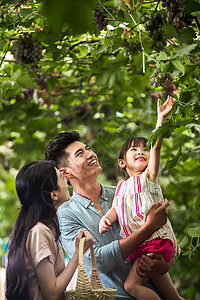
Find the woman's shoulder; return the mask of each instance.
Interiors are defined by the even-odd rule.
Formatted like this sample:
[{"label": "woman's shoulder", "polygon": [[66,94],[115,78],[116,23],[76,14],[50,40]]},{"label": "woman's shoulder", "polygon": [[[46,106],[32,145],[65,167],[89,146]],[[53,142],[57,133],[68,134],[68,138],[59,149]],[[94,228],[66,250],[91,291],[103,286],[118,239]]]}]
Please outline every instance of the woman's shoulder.
[{"label": "woman's shoulder", "polygon": [[47,225],[39,221],[40,222],[38,222],[31,228],[30,232],[41,231],[47,231],[47,232],[51,231]]},{"label": "woman's shoulder", "polygon": [[38,240],[42,238],[43,238],[47,239],[45,238],[51,239],[53,238],[53,234],[51,230],[48,226],[41,222],[37,222],[36,225],[33,226],[30,230],[28,235],[27,240]]}]

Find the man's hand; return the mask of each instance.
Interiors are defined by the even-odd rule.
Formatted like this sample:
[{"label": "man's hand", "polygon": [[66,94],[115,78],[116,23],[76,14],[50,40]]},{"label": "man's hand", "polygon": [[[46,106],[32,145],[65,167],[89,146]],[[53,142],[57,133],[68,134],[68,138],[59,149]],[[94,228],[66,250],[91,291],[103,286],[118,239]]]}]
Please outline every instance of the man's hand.
[{"label": "man's hand", "polygon": [[156,231],[157,230],[163,226],[166,222],[167,221],[167,217],[168,213],[167,212],[167,208],[169,205],[167,199],[165,199],[163,205],[160,200],[154,205],[152,207],[149,211],[147,217],[147,221],[152,227],[152,232]]},{"label": "man's hand", "polygon": [[166,262],[163,257],[159,254],[155,253],[149,253],[146,255],[143,254],[139,260],[138,259],[137,270],[138,275],[142,277],[151,278],[158,275],[162,275],[169,271],[175,260],[174,256],[169,262]]}]

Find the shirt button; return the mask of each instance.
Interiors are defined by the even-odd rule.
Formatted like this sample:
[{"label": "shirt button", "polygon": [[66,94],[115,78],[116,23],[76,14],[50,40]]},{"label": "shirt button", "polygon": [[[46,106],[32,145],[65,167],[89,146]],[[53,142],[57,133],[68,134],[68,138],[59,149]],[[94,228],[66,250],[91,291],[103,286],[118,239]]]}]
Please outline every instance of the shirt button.
[{"label": "shirt button", "polygon": [[85,204],[85,208],[87,208],[87,204]]},{"label": "shirt button", "polygon": [[125,264],[128,265],[129,263],[128,259],[127,261],[126,259]]},{"label": "shirt button", "polygon": [[106,200],[108,200],[107,196],[105,199]]},{"label": "shirt button", "polygon": [[94,203],[92,201],[91,205],[94,206]]}]

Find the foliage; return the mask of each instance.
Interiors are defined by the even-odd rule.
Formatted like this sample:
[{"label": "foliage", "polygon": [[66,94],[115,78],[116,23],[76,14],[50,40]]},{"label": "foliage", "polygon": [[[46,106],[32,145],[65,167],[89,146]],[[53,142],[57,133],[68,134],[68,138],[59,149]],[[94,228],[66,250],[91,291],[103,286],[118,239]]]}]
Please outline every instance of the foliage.
[{"label": "foliage", "polygon": [[[0,138],[0,161],[2,168],[0,175],[0,212],[1,224],[0,237],[7,240],[16,217],[18,204],[14,188],[14,178],[15,170],[20,168],[27,161],[44,158],[44,150],[49,140],[61,131],[78,130],[86,143],[90,144],[98,154],[108,184],[115,184],[119,176],[116,169],[117,153],[120,147],[130,135],[145,135],[153,144],[161,133],[165,138],[162,150],[162,174],[160,180],[165,195],[170,201],[169,215],[178,239],[182,245],[183,253],[170,272],[182,294],[188,299],[197,299],[200,292],[199,283],[199,218],[200,212],[199,185],[200,181],[199,177],[200,127],[199,123],[200,103],[200,75],[199,71],[200,61],[199,15],[200,7],[200,0],[173,1],[175,0],[158,1],[130,0],[86,1],[76,0],[75,2],[62,0],[26,1],[1,1],[0,12],[0,123],[1,127]],[[156,121],[156,103],[159,96],[163,102],[168,94],[174,97],[175,106],[172,112],[161,127],[153,131]],[[25,47],[19,54],[23,59],[19,65],[11,53],[19,37],[24,35],[32,38],[31,45],[42,46],[42,57],[35,57],[36,50],[33,55]],[[34,58],[27,63],[27,54]],[[189,268],[184,268],[189,262]],[[177,15],[173,7],[176,7]]]}]

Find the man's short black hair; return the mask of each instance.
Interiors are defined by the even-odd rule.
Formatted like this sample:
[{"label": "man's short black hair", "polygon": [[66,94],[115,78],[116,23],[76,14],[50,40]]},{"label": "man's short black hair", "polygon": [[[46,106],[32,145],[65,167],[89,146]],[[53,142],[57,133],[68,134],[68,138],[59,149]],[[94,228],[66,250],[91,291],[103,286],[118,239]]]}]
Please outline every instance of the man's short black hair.
[{"label": "man's short black hair", "polygon": [[64,157],[67,158],[67,155],[65,151],[66,147],[70,145],[72,143],[76,141],[80,141],[82,139],[77,131],[70,131],[68,132],[60,133],[53,138],[48,144],[45,151],[45,160],[51,160],[55,162],[57,168],[63,167],[62,166],[61,162]]}]

